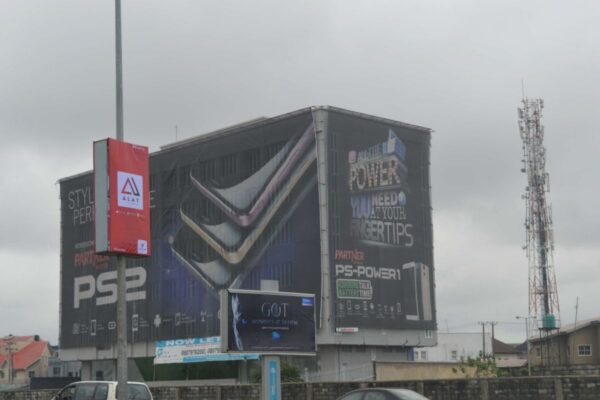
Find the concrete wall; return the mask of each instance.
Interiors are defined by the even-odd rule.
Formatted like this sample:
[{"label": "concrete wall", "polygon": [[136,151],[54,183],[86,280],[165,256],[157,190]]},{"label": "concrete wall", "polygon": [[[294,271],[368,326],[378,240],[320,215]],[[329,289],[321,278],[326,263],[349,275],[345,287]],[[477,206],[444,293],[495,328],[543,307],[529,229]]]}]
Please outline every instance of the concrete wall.
[{"label": "concrete wall", "polygon": [[464,372],[457,363],[444,362],[432,363],[419,363],[411,362],[401,363],[393,362],[395,363],[376,362],[375,367],[376,381],[401,381],[436,379],[454,379],[472,377],[476,375],[476,367],[463,366]]},{"label": "concrete wall", "polygon": [[[562,377],[537,377],[439,380],[392,382],[336,382],[286,384],[282,385],[282,398],[286,400],[333,400],[351,390],[361,387],[373,386],[400,387],[407,388],[420,392],[432,400],[482,399],[487,400],[511,400],[515,399],[532,400],[594,400],[600,398],[600,376],[564,376]],[[259,385],[236,385],[230,386],[159,387],[152,389],[155,400],[242,400],[259,399]],[[0,392],[0,400],[50,400],[56,391],[24,391]]]},{"label": "concrete wall", "polygon": [[399,346],[385,348],[381,346],[319,346],[318,361],[319,371],[311,381],[351,381],[372,380],[374,376],[373,362],[397,362],[408,361],[408,353],[413,349]]}]

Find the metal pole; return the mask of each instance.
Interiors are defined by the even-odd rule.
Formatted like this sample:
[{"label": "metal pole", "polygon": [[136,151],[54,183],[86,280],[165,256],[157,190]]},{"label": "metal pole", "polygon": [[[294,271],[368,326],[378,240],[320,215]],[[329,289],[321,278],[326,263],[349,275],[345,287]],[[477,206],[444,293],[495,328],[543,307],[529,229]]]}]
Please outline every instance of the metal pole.
[{"label": "metal pole", "polygon": [[526,333],[527,339],[526,337],[527,349],[528,371],[528,376],[531,376],[531,361],[530,357],[531,357],[529,334],[529,318],[525,318],[526,328]]},{"label": "metal pole", "polygon": [[[127,320],[126,297],[126,258],[122,255],[117,255],[117,290],[118,294],[117,301],[117,379],[118,383],[117,396],[119,400],[127,400],[127,379],[128,375],[127,366]],[[116,70],[116,138],[121,141],[124,140],[123,125],[123,90],[122,67],[121,23],[121,4],[120,0],[115,0],[115,48]]]},{"label": "metal pole", "polygon": [[516,316],[516,319],[522,319],[525,321],[526,333],[527,358],[528,368],[528,376],[531,376],[531,353],[529,337],[529,320],[533,317]]},{"label": "metal pole", "polygon": [[121,141],[124,140],[123,125],[123,89],[122,66],[122,55],[121,32],[121,5],[120,0],[115,0],[115,34],[116,68],[116,139]]},{"label": "metal pole", "polygon": [[[261,355],[261,400],[281,400],[281,360],[279,355]],[[275,280],[260,280],[260,291],[270,291],[279,292],[279,281]]]},{"label": "metal pole", "polygon": [[482,359],[488,358],[486,356],[485,333],[485,322],[478,322],[482,327]]}]

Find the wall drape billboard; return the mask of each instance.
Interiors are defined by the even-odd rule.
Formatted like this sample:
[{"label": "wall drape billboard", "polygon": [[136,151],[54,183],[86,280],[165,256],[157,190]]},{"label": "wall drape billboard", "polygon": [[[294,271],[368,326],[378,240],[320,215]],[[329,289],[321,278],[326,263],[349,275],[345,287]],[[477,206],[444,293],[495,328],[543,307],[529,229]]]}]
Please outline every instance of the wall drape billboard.
[{"label": "wall drape billboard", "polygon": [[[326,342],[339,332],[359,332],[365,330],[435,329],[434,273],[429,175],[430,130],[333,108],[320,108],[303,110],[172,145],[150,156],[149,194],[152,256],[128,260],[127,295],[130,343],[169,339],[219,336],[219,291],[223,289],[259,290],[261,280],[278,280],[280,291],[315,294],[315,311]],[[104,349],[116,342],[116,267],[114,260],[94,253],[94,230],[93,177],[90,172],[61,180],[61,320],[60,343],[63,348],[93,347]],[[328,274],[323,307],[333,311],[333,319],[320,319],[322,274]],[[328,210],[328,232],[321,232],[319,211]],[[326,154],[326,169],[317,184],[317,168],[323,168],[325,160],[317,159],[317,154]],[[329,248],[321,249],[321,241],[328,234]],[[329,270],[322,270],[321,260],[329,258]],[[365,341],[382,342],[370,334]]]},{"label": "wall drape billboard", "polygon": [[418,129],[332,112],[329,117],[330,233],[332,292],[335,297],[335,327],[346,328],[435,329],[435,320],[431,210],[429,188],[429,160],[430,132],[422,128]]},{"label": "wall drape billboard", "polygon": [[[320,255],[316,169],[315,133],[310,113],[302,113],[290,118],[276,120],[166,149],[150,156],[150,199],[152,254],[148,259],[128,259],[127,299],[129,322],[129,342],[178,338],[219,336],[219,290],[227,288],[259,289],[261,279],[278,280],[282,291],[319,294],[320,290]],[[101,349],[116,342],[116,266],[112,259],[94,254],[93,175],[87,173],[61,181],[61,319],[60,345],[64,348],[92,346]]]}]

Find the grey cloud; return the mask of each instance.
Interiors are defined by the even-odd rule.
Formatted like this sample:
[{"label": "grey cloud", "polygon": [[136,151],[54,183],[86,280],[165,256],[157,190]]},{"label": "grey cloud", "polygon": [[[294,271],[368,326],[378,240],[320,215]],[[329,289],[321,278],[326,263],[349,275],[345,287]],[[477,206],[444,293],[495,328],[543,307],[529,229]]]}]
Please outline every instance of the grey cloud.
[{"label": "grey cloud", "polygon": [[[152,0],[141,2],[123,2],[125,124],[127,140],[149,145],[152,150],[175,140],[175,124],[181,139],[259,116],[272,116],[314,104],[330,104],[433,128],[432,175],[438,304],[441,325],[478,327],[472,321],[495,313],[505,320],[526,311],[526,259],[522,251],[524,206],[520,197],[527,183],[520,171],[521,148],[516,116],[523,78],[527,95],[546,99],[546,141],[556,233],[559,287],[569,301],[582,290],[590,304],[597,299],[585,276],[593,273],[594,255],[588,250],[598,246],[600,214],[595,206],[600,124],[595,116],[600,100],[597,48],[599,3],[583,1],[576,7],[555,1],[520,1],[388,2],[309,1],[209,2]],[[0,186],[4,200],[0,212],[0,263],[33,268],[29,261],[16,255],[34,242],[42,253],[30,250],[57,266],[59,209],[56,179],[90,169],[92,140],[114,135],[114,44],[113,5],[110,1],[8,2],[0,16],[0,92],[0,158]],[[11,277],[8,293],[34,293],[38,286],[25,287]],[[57,316],[40,323],[48,333],[56,329]],[[519,325],[506,324],[506,335],[519,336]],[[38,270],[41,279],[58,283],[56,276]],[[573,314],[564,307],[566,319]],[[493,279],[492,289],[483,290]]]}]

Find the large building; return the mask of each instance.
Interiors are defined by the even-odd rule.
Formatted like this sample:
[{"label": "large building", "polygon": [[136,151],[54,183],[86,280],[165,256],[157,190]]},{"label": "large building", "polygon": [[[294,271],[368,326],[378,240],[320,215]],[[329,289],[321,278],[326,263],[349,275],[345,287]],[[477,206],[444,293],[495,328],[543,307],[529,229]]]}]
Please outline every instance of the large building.
[{"label": "large building", "polygon": [[[317,357],[304,360],[310,373],[327,380],[362,378],[374,360],[410,360],[414,346],[430,346],[436,343],[435,295],[429,169],[430,129],[331,107],[311,107],[273,118],[257,120],[162,147],[150,156],[151,258],[128,259],[128,305],[130,356],[153,357],[155,340],[219,335],[219,291],[226,288],[259,289],[262,280],[278,280],[280,291],[314,293],[317,300]],[[87,172],[61,180],[61,317],[60,344],[63,360],[83,360],[82,377],[95,376],[99,365],[116,358],[116,269],[112,259],[94,254],[92,172]]]}]

